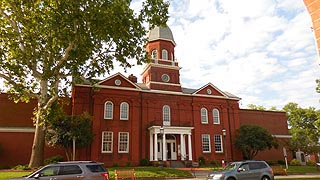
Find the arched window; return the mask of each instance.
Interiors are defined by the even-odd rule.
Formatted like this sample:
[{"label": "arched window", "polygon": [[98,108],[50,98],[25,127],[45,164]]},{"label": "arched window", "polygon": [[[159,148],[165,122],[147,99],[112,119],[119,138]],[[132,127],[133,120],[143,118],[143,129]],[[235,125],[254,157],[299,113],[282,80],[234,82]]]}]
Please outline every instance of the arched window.
[{"label": "arched window", "polygon": [[152,50],[151,57],[153,59],[157,59],[158,58],[157,55],[157,50]]},{"label": "arched window", "polygon": [[104,112],[104,119],[113,119],[113,103],[111,101],[107,101],[106,103],[105,101]]},{"label": "arched window", "polygon": [[168,51],[165,49],[163,49],[162,52],[162,59],[167,60],[168,60]]},{"label": "arched window", "polygon": [[219,110],[217,109],[213,109],[213,124],[220,124]]},{"label": "arched window", "polygon": [[201,108],[201,123],[204,124],[208,124],[208,116],[207,109],[205,108]]},{"label": "arched window", "polygon": [[163,108],[163,125],[170,125],[171,118],[170,113],[170,107],[168,105],[164,105]]},{"label": "arched window", "polygon": [[125,102],[122,102],[120,105],[120,120],[128,120],[129,114],[129,104]]}]

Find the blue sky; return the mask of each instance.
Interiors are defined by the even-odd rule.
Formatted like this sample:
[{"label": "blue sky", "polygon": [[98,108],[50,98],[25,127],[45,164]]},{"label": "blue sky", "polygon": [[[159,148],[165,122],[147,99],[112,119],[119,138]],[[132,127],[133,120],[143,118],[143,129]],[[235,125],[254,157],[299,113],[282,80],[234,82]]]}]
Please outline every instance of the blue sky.
[{"label": "blue sky", "polygon": [[[315,80],[320,77],[319,60],[316,49],[311,19],[302,0],[243,0],[239,1],[229,0],[170,0],[169,19],[168,24],[172,31],[176,42],[175,54],[181,68],[180,74],[182,87],[199,88],[210,82],[220,89],[236,95],[241,98],[240,106],[245,109],[249,103],[268,107],[275,106],[280,109],[289,102],[295,102],[304,107],[312,106],[320,109],[320,94],[315,91],[316,85]],[[138,66],[128,70],[124,75],[134,74],[140,78],[143,66]],[[134,1],[133,7],[138,8],[140,1]],[[114,72],[123,72],[120,68],[116,68]]]}]

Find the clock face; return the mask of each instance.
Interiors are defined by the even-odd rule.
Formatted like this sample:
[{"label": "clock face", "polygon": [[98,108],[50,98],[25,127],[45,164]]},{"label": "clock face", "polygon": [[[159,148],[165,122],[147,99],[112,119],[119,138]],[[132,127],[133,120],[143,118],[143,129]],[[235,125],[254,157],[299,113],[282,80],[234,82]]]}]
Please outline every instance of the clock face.
[{"label": "clock face", "polygon": [[169,75],[165,74],[163,74],[162,77],[161,77],[163,82],[169,82],[170,78]]}]

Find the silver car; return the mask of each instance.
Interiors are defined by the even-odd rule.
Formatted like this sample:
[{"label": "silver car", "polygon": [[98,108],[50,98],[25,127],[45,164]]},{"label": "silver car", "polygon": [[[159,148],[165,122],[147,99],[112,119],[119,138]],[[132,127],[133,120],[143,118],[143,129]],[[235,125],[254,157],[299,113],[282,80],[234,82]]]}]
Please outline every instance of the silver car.
[{"label": "silver car", "polygon": [[73,179],[82,180],[109,180],[109,176],[108,172],[104,167],[102,163],[98,163],[91,161],[72,161],[68,162],[60,162],[55,164],[51,164],[43,167],[29,175],[25,177],[19,178],[15,178],[15,180],[29,179],[54,180],[75,180]]},{"label": "silver car", "polygon": [[265,161],[257,161],[251,160],[253,161],[248,161],[234,162],[225,167],[222,171],[215,171],[211,173],[208,174],[207,179],[208,180],[274,180],[274,177],[272,169]]}]

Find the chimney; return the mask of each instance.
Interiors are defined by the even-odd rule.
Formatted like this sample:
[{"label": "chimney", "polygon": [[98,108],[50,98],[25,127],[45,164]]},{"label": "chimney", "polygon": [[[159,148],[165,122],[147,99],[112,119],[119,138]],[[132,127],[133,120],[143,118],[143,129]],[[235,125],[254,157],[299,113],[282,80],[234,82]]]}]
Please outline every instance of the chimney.
[{"label": "chimney", "polygon": [[136,83],[137,83],[137,77],[132,74],[131,75],[130,74],[128,78],[131,82]]}]

